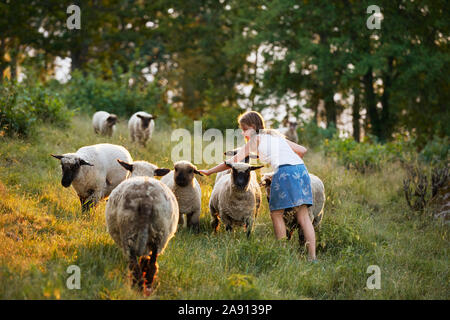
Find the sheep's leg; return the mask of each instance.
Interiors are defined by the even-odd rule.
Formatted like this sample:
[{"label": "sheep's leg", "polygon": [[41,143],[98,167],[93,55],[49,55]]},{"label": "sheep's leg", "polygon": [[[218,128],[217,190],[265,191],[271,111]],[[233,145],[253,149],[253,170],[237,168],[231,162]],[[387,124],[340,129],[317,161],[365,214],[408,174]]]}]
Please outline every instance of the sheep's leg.
[{"label": "sheep's leg", "polygon": [[142,282],[142,274],[140,264],[140,260],[138,264],[136,257],[130,254],[129,260],[129,264],[128,265],[131,272],[132,281],[132,285],[140,287]]},{"label": "sheep's leg", "polygon": [[226,226],[226,231],[227,231],[231,232],[232,230],[232,226],[228,224]]},{"label": "sheep's leg", "polygon": [[249,238],[251,234],[253,226],[253,221],[254,220],[250,219],[246,222],[245,228],[246,226],[247,235],[246,233],[247,237],[248,238]]},{"label": "sheep's leg", "polygon": [[179,219],[178,224],[182,226],[184,225],[184,215],[180,213],[179,215]]},{"label": "sheep's leg", "polygon": [[187,226],[192,229],[197,233],[199,233],[199,213],[197,212],[193,212],[187,215]]},{"label": "sheep's leg", "polygon": [[218,230],[220,222],[219,219],[217,212],[211,205],[210,207],[210,212],[213,219],[211,223],[211,226],[216,234]]},{"label": "sheep's leg", "polygon": [[158,255],[157,252],[157,248],[155,245],[152,249],[152,252],[150,257],[145,257],[145,260],[143,260],[142,267],[143,275],[145,279],[142,288],[144,291],[144,293],[149,293],[149,291],[153,283],[155,278],[158,271],[158,266],[157,259]]}]

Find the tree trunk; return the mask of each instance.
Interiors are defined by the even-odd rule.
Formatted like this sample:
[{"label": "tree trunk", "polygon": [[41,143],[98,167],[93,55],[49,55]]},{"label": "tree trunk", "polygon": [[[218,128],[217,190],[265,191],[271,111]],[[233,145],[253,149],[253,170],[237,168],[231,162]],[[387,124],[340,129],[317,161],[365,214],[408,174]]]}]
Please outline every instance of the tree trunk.
[{"label": "tree trunk", "polygon": [[376,101],[376,97],[373,88],[373,82],[372,67],[369,67],[369,69],[363,78],[365,91],[365,102],[367,110],[368,118],[370,123],[371,133],[380,138],[382,137],[381,123],[380,118],[377,111]]},{"label": "tree trunk", "polygon": [[381,116],[381,123],[383,128],[381,131],[382,135],[380,138],[383,142],[387,140],[391,137],[393,128],[393,121],[389,103],[390,94],[392,82],[391,78],[393,69],[393,57],[388,57],[388,71],[384,74],[383,79],[383,94],[381,98],[382,109]]},{"label": "tree trunk", "polygon": [[360,142],[360,122],[359,124],[360,118],[360,92],[359,85],[356,85],[353,91],[354,97],[354,101],[352,107],[352,116],[353,132],[353,136],[355,140],[355,141]]}]

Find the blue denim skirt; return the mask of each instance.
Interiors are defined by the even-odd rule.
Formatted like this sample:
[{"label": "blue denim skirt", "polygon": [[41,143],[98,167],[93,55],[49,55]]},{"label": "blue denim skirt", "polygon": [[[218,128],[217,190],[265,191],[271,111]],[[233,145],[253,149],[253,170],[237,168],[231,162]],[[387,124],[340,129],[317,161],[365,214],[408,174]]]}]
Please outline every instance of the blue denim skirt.
[{"label": "blue denim skirt", "polygon": [[305,204],[309,207],[313,204],[313,200],[310,177],[306,167],[303,163],[296,165],[281,165],[272,177],[272,181],[270,189],[270,196],[269,207],[270,211],[296,207]]}]

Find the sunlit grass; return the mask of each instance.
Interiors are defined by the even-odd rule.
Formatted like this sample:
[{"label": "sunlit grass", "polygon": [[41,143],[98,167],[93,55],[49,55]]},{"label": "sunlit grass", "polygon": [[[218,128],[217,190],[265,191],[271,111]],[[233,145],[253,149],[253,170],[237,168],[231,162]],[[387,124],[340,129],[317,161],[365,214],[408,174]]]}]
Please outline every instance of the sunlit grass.
[{"label": "sunlit grass", "polygon": [[[327,159],[320,153],[309,152],[305,160],[309,171],[321,177],[325,185],[327,196],[324,219],[317,237],[319,264],[307,263],[305,249],[300,247],[295,237],[289,242],[275,240],[265,197],[251,238],[247,239],[242,228],[228,234],[222,227],[216,235],[211,232],[208,202],[215,176],[198,178],[202,188],[202,211],[200,219],[200,234],[195,234],[184,228],[179,230],[159,259],[158,288],[150,299],[403,299],[449,299],[449,248],[448,227],[427,217],[413,216],[404,201],[402,191],[402,180],[404,173],[400,166],[392,164],[377,172],[365,175],[346,170],[332,159]],[[128,149],[135,160],[147,160],[161,167],[172,167],[170,131],[157,123],[155,135],[146,149],[130,143],[124,118],[120,122],[116,133],[111,139],[94,135],[89,117],[78,115],[68,129],[40,126],[37,135],[26,140],[0,137],[0,299],[143,299],[139,293],[130,288],[126,260],[106,231],[104,212],[105,201],[89,214],[81,214],[79,201],[73,188],[64,189],[60,184],[61,172],[59,162],[49,154],[74,152],[81,146],[107,142],[123,145]],[[67,267],[74,264],[81,268],[81,290],[70,290],[66,288]],[[378,265],[381,269],[381,290],[368,290],[366,286],[368,265]]]}]

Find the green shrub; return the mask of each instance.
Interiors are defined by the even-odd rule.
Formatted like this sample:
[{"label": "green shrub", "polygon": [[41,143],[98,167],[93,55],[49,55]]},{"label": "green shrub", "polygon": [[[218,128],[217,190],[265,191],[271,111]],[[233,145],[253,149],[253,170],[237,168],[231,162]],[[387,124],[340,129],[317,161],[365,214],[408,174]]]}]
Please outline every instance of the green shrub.
[{"label": "green shrub", "polygon": [[297,130],[298,135],[299,139],[299,143],[307,146],[311,148],[314,148],[323,144],[326,139],[331,139],[337,132],[337,128],[333,125],[328,128],[324,129],[324,128],[318,126],[314,119],[309,121],[301,120],[301,124]]},{"label": "green shrub", "polygon": [[58,126],[64,126],[68,124],[74,112],[67,110],[62,99],[57,93],[53,93],[39,84],[32,87],[6,81],[0,89],[0,105],[2,106],[0,110],[0,130],[1,134],[25,136],[29,135],[32,130],[35,123],[39,121],[54,124]]},{"label": "green shrub", "polygon": [[71,80],[67,84],[65,92],[65,99],[69,107],[75,109],[80,109],[91,114],[101,110],[127,117],[138,111],[144,111],[158,115],[165,114],[167,106],[163,103],[162,96],[162,92],[156,84],[156,81],[150,83],[138,84],[130,86],[128,82],[129,78],[128,74],[124,74],[113,79],[104,79],[95,75],[95,73],[89,73],[86,77],[80,72],[73,72]]},{"label": "green shrub", "polygon": [[256,281],[254,277],[250,275],[232,274],[227,279],[224,294],[224,299],[236,300],[240,300],[261,299],[260,290],[257,288],[255,283]]},{"label": "green shrub", "polygon": [[234,129],[238,127],[237,119],[240,114],[244,111],[238,107],[228,107],[218,106],[205,113],[201,120],[203,121],[203,126],[204,130],[208,129],[213,128],[220,130],[224,133],[226,129]]},{"label": "green shrub", "polygon": [[448,163],[450,155],[449,156],[450,144],[450,140],[448,136],[442,138],[437,136],[436,135],[433,139],[428,142],[422,150],[419,155],[419,159],[425,162],[433,164],[443,163]]}]

